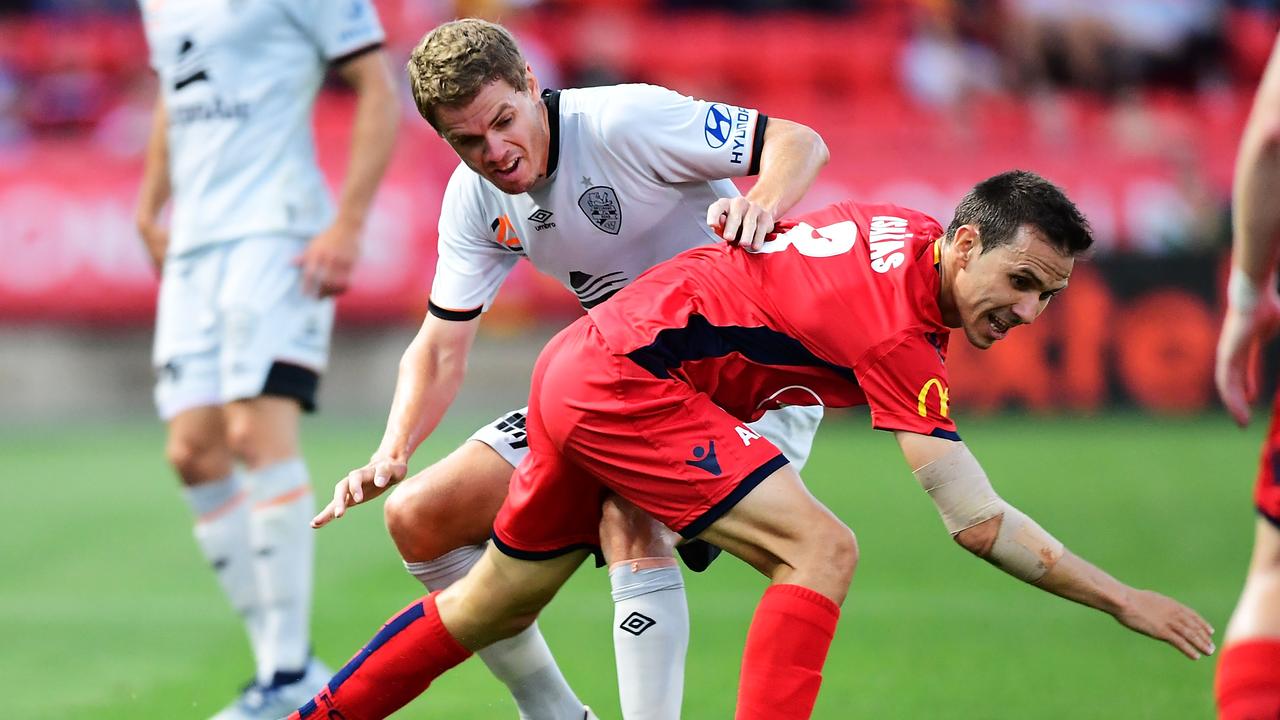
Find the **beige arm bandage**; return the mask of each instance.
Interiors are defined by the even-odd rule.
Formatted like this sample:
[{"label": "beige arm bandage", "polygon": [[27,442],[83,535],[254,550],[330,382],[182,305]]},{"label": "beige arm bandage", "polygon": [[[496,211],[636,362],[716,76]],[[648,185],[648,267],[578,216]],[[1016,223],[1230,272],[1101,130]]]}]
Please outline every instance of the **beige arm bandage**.
[{"label": "beige arm bandage", "polygon": [[997,536],[986,559],[1010,574],[1027,582],[1037,582],[1064,554],[1064,545],[1044,530],[1033,520],[998,496],[975,458],[964,445],[958,445],[943,457],[914,471],[914,475],[935,503],[946,527],[953,536],[992,518],[1002,516]]}]

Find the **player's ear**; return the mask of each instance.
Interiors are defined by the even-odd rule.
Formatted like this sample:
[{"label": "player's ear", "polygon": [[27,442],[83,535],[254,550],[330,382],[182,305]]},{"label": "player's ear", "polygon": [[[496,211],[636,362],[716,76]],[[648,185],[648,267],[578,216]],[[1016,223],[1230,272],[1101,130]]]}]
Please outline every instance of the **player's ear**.
[{"label": "player's ear", "polygon": [[981,240],[979,231],[974,225],[966,224],[956,229],[953,239],[953,250],[956,254],[961,267],[966,267],[971,260],[981,253]]},{"label": "player's ear", "polygon": [[525,72],[527,87],[534,98],[538,98],[540,94],[540,90],[538,81],[532,69],[531,65],[526,64]]}]

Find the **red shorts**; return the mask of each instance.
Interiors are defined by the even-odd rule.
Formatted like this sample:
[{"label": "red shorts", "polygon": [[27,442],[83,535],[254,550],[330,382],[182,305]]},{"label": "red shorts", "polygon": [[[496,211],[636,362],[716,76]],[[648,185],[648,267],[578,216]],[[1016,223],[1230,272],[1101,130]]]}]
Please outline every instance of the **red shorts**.
[{"label": "red shorts", "polygon": [[788,460],[774,445],[680,379],[658,379],[625,357],[612,353],[590,317],[583,317],[554,337],[541,354],[534,368],[527,421],[529,455],[515,471],[507,499],[496,517],[493,534],[496,546],[510,556],[527,559],[554,557],[574,549],[597,547],[602,500],[608,491],[616,493],[689,539],[700,533]]},{"label": "red shorts", "polygon": [[1274,525],[1280,528],[1280,390],[1278,390],[1274,402],[1271,425],[1263,447],[1254,496],[1255,504],[1259,513],[1268,519]]}]

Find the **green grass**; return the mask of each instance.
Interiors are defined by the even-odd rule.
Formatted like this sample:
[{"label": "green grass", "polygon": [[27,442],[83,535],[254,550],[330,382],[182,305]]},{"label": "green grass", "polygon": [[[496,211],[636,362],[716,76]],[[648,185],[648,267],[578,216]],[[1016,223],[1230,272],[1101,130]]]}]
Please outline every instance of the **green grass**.
[{"label": "green grass", "polygon": [[[141,421],[110,425],[8,429],[0,437],[0,465],[7,482],[0,559],[0,671],[8,718],[202,718],[224,705],[251,671],[246,642],[190,538],[189,514],[161,457],[162,428]],[[1105,616],[1039,592],[968,556],[948,539],[928,500],[915,486],[888,434],[868,431],[865,418],[831,418],[821,433],[806,477],[813,491],[858,532],[862,557],[828,663],[815,718],[1210,718],[1212,661],[1188,662],[1170,648],[1130,633]],[[1241,584],[1252,535],[1250,492],[1261,428],[1239,433],[1224,419],[1161,420],[1125,415],[1067,421],[1031,417],[962,422],[962,432],[1003,494],[1084,556],[1131,584],[1164,591],[1194,606],[1221,632]],[[380,506],[361,507],[319,534],[315,642],[319,654],[336,667],[422,589],[404,573],[382,526]],[[684,717],[700,720],[731,717],[741,646],[763,581],[733,559],[722,559],[707,575],[686,574],[693,627]],[[583,568],[546,611],[541,623],[566,674],[581,696],[607,718],[618,718],[610,633],[612,610],[605,573]],[[503,690],[475,661],[444,677],[398,717],[489,720],[516,716]],[[315,420],[306,425],[307,458],[322,497],[335,479],[368,455],[381,431],[380,423]],[[418,451],[418,464],[426,463],[464,438],[469,428],[456,422]]]}]

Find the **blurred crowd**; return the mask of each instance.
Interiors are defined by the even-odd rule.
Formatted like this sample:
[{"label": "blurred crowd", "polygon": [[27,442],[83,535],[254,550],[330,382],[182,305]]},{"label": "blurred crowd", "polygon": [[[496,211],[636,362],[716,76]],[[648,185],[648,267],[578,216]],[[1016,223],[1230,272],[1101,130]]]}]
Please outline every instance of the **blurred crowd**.
[{"label": "blurred crowd", "polygon": [[[1280,0],[670,0],[460,0],[453,5],[425,0],[386,0],[378,3],[395,58],[405,56],[424,30],[454,15],[480,15],[512,26],[545,86],[578,86],[637,80],[655,82],[692,94],[736,100],[803,120],[834,104],[850,107],[845,117],[865,128],[867,116],[909,116],[926,131],[954,143],[996,142],[1014,132],[1034,134],[1066,149],[1102,136],[1124,152],[1153,153],[1184,168],[1188,209],[1178,224],[1182,234],[1160,246],[1221,245],[1225,236],[1223,182],[1197,156],[1194,145],[1209,134],[1235,134],[1273,41],[1280,16]],[[154,96],[136,3],[130,0],[0,0],[0,158],[31,143],[74,138],[119,156],[140,153]],[[823,131],[840,130],[834,120]]]}]

